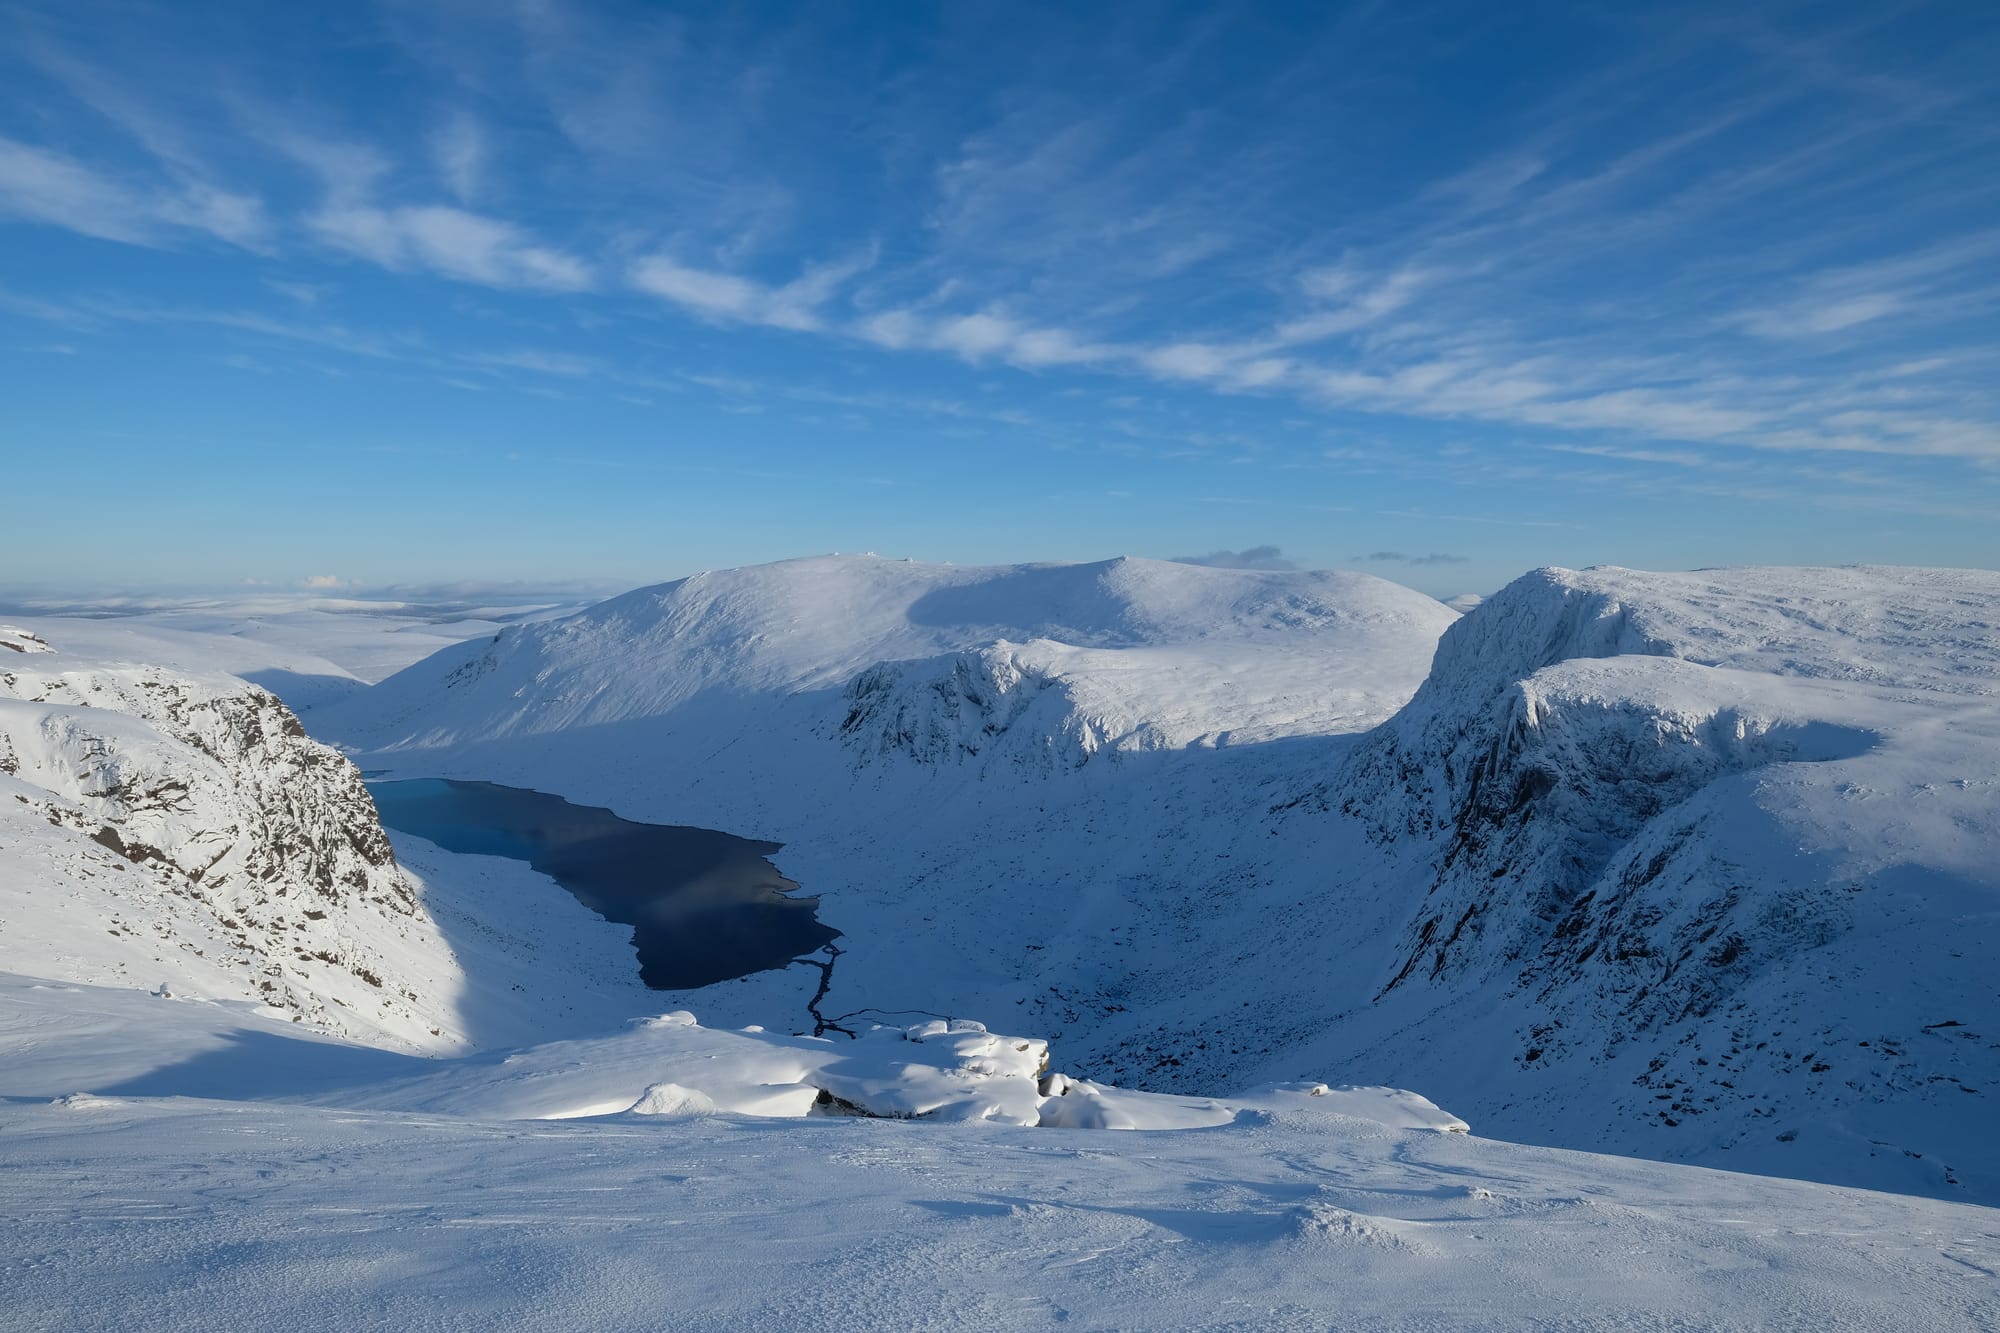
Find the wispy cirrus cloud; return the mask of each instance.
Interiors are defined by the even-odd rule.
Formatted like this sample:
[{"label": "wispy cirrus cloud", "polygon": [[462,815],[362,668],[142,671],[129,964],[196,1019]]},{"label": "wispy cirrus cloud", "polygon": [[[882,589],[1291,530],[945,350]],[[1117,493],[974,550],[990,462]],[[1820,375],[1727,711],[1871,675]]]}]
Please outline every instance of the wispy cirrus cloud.
[{"label": "wispy cirrus cloud", "polygon": [[1742,326],[1751,332],[1767,338],[1798,338],[1840,332],[1884,317],[1907,307],[1908,300],[1898,293],[1876,292],[1797,300],[1781,306],[1745,311],[1741,317]]},{"label": "wispy cirrus cloud", "polygon": [[256,247],[270,228],[262,201],[254,195],[194,182],[177,184],[128,179],[87,166],[64,154],[0,137],[0,216],[55,226],[93,238],[138,245],[166,245],[195,233],[243,247]]},{"label": "wispy cirrus cloud", "polygon": [[1027,369],[1102,364],[1122,356],[1123,348],[1087,341],[1066,330],[1035,325],[991,309],[953,314],[937,314],[908,308],[877,312],[846,325],[843,332],[887,349],[943,352],[975,365],[996,362]]},{"label": "wispy cirrus cloud", "polygon": [[[582,291],[594,285],[593,269],[586,261],[540,241],[527,228],[506,220],[439,203],[385,203],[380,200],[393,167],[387,156],[368,143],[319,135],[280,125],[265,132],[266,142],[317,180],[322,192],[321,202],[300,218],[305,232],[326,247],[400,273],[426,273],[484,286],[557,292]],[[462,160],[446,165],[460,174],[453,187],[471,187],[475,164]],[[473,150],[461,143],[456,150],[462,157]]]},{"label": "wispy cirrus cloud", "polygon": [[[1339,39],[1302,23],[1250,77],[1211,78],[1222,23],[1133,18],[1098,46],[1011,38],[1006,25],[956,14],[939,22],[936,69],[898,66],[890,49],[839,47],[811,14],[768,28],[538,0],[525,6],[391,7],[368,32],[419,75],[383,108],[245,60],[210,71],[186,42],[163,77],[136,48],[43,38],[22,58],[52,81],[32,90],[78,120],[45,143],[0,139],[0,208],[18,220],[139,246],[225,241],[282,257],[295,310],[181,312],[182,323],[424,365],[465,385],[556,375],[577,395],[665,383],[772,353],[827,385],[851,375],[951,385],[904,394],[998,421],[1012,394],[1062,388],[1148,401],[1066,432],[1062,443],[1165,459],[1328,461],[1273,430],[1227,447],[1187,445],[1245,402],[1409,441],[1453,434],[1492,464],[1537,468],[1581,487],[1678,470],[1677,486],[1765,487],[1773,471],[1848,461],[1966,478],[2000,467],[1994,319],[2000,316],[2000,238],[1985,221],[2000,204],[1979,79],[1874,78],[1871,15],[1803,44],[1781,39],[1793,18],[1599,16],[1609,58],[1472,127],[1413,140],[1397,131],[1401,23],[1385,9],[1345,14]],[[490,288],[495,315],[429,333],[422,347],[330,315],[343,306],[310,266],[330,261]],[[1369,444],[1370,476],[1440,466],[1427,448]],[[106,318],[67,298],[47,303],[86,321]],[[1056,17],[1058,31],[1092,36],[1093,23]],[[1825,494],[1867,489],[1827,472]],[[867,415],[826,401],[828,422]],[[1917,484],[1878,494],[1921,500]]]},{"label": "wispy cirrus cloud", "polygon": [[473,204],[483,192],[491,165],[491,150],[485,129],[471,113],[461,110],[444,120],[430,136],[429,148],[438,171],[450,192],[460,204]]},{"label": "wispy cirrus cloud", "polygon": [[310,214],[305,221],[313,234],[325,244],[393,270],[429,272],[454,279],[499,288],[522,288],[564,292],[585,290],[594,284],[590,266],[580,259],[537,242],[525,229],[501,220],[443,205],[384,207],[334,204]]},{"label": "wispy cirrus cloud", "polygon": [[153,326],[216,331],[263,343],[316,349],[366,361],[398,364],[436,370],[455,364],[454,358],[437,350],[417,332],[361,329],[332,319],[278,316],[252,309],[178,305],[109,297],[85,297],[63,306],[13,300],[8,292],[0,289],[0,310],[11,309],[26,316],[89,332],[100,332],[120,326]]},{"label": "wispy cirrus cloud", "polygon": [[[1722,376],[1700,356],[1628,358],[1585,355],[1572,338],[1512,329],[1504,337],[1472,336],[1424,297],[1426,287],[1449,284],[1435,272],[1396,267],[1371,278],[1352,257],[1336,271],[1313,270],[1295,284],[1325,305],[1322,326],[1300,329],[1322,315],[1293,315],[1233,340],[1148,343],[1044,324],[993,307],[955,311],[932,304],[855,313],[845,302],[851,280],[869,266],[857,259],[811,265],[793,281],[772,285],[727,269],[695,267],[658,255],[635,261],[628,274],[632,286],[710,323],[775,328],[863,343],[891,351],[943,354],[976,366],[999,364],[1031,371],[1088,369],[1237,393],[1279,393],[1368,413],[1484,422],[1580,435],[1610,434],[1630,441],[1620,449],[1595,445],[1601,456],[1658,462],[1688,442],[1776,452],[1872,453],[1970,459],[2000,458],[2000,432],[1976,417],[1941,416],[1902,385],[1867,409],[1802,399],[1796,385],[1737,372]],[[483,241],[467,252],[432,238],[423,226],[389,225],[377,214],[365,214],[343,241],[393,267],[414,257],[446,273],[496,285],[566,286],[589,281],[582,267],[528,263],[508,270],[518,236],[489,230],[455,210],[435,210],[438,235]],[[1308,336],[1345,339],[1337,350],[1297,348]],[[1907,381],[1935,367],[1901,362],[1897,378]]]},{"label": "wispy cirrus cloud", "polygon": [[631,267],[629,278],[635,288],[679,307],[703,319],[719,323],[755,325],[798,331],[819,331],[828,327],[822,309],[849,278],[866,267],[868,260],[860,259],[812,266],[791,282],[774,286],[735,273],[686,265],[656,254],[639,260]]},{"label": "wispy cirrus cloud", "polygon": [[[170,116],[45,40],[31,47],[36,65],[147,151],[155,161],[153,171],[112,171],[45,147],[0,137],[0,216],[64,228],[95,239],[163,247],[195,234],[266,252],[277,244],[284,229],[260,193],[216,184],[205,156]],[[253,136],[319,180],[325,201],[298,219],[305,233],[337,250],[400,272],[423,272],[487,286],[562,291],[584,290],[593,282],[589,264],[541,241],[516,223],[440,204],[379,203],[376,191],[391,172],[390,159],[373,145],[312,134],[263,111],[249,112]],[[434,143],[441,171],[461,201],[478,192],[484,161],[484,141],[476,124],[464,116],[448,122]]]},{"label": "wispy cirrus cloud", "polygon": [[1808,339],[1845,331],[1891,318],[1923,326],[1944,323],[1974,311],[1990,312],[2000,305],[2000,281],[1976,276],[2000,250],[2000,230],[1977,231],[1883,259],[1831,268],[1796,280],[1771,303],[1751,306],[1737,313],[1734,321],[1751,333],[1770,339]]},{"label": "wispy cirrus cloud", "polygon": [[517,349],[513,351],[464,353],[460,359],[468,364],[498,371],[523,370],[566,378],[584,378],[604,373],[604,368],[600,362],[592,358],[567,353],[530,349]]}]

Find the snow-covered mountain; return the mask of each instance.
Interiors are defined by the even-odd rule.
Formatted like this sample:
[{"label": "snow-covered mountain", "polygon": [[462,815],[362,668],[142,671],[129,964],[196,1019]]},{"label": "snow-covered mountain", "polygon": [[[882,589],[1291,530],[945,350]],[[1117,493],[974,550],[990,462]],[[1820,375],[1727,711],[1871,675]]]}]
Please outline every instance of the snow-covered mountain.
[{"label": "snow-covered mountain", "polygon": [[[1444,635],[1431,676],[1406,709],[1363,743],[1318,792],[1366,830],[1365,870],[1334,875],[1342,895],[1398,890],[1410,907],[1386,954],[1370,961],[1371,1017],[1329,1030],[1359,1057],[1418,1044],[1437,1058],[1396,1061],[1397,1074],[1448,1097],[1481,1083],[1493,1091],[1468,1107],[1560,1126],[1550,1137],[1716,1163],[1746,1157],[1806,1174],[1947,1186],[1977,1162],[1983,1191],[1995,1190],[1986,1108],[2000,1068],[2000,622],[2000,576],[1976,571],[1755,569],[1679,574],[1537,570],[1477,609]],[[1399,1020],[1392,1034],[1360,1040],[1388,1014]]]},{"label": "snow-covered mountain", "polygon": [[[1254,823],[1332,761],[1326,737],[1357,734],[1389,717],[1417,688],[1452,611],[1404,587],[1364,575],[1218,569],[1130,559],[1086,565],[964,568],[859,557],[820,558],[714,573],[619,598],[570,619],[521,627],[434,657],[314,721],[372,767],[400,774],[473,777],[560,792],[637,819],[702,825],[787,843],[779,864],[822,899],[821,918],[845,933],[831,996],[842,1012],[872,1009],[977,1016],[1013,1011],[1079,1053],[1093,1074],[1129,1080],[1179,1068],[1230,1088],[1249,1046],[1206,1036],[1243,1029],[1245,994],[1282,1012],[1316,942],[1293,921],[1302,874],[1270,872],[1263,860],[1310,861],[1313,840],[1274,844]],[[801,1013],[815,981],[803,968],[704,991],[698,1007],[725,1020],[760,1023]],[[1108,1019],[1170,1007],[1205,1044],[1195,1057],[1119,1053]],[[1191,959],[1247,959],[1259,953],[1299,954],[1295,965],[1189,974]],[[1249,841],[1237,870],[1230,849]]]},{"label": "snow-covered mountain", "polygon": [[[788,843],[778,859],[844,934],[822,1015],[995,1017],[1058,1042],[1075,1071],[1108,1082],[1201,1094],[1305,1076],[1417,1088],[1510,1137],[1897,1188],[2000,1198],[2000,1163],[1982,1131],[2000,1016],[1992,975],[2000,786],[2000,579],[1987,573],[1901,570],[1535,571],[1467,614],[1367,576],[1224,570],[1136,561],[975,569],[834,556],[699,576],[450,648],[314,718],[372,768],[533,786],[654,822],[698,824]],[[73,654],[67,677],[92,739],[52,748],[50,668],[15,668],[12,783],[34,783],[7,855],[93,886],[64,909],[107,935],[65,977],[128,981],[129,882],[109,880],[110,844],[208,848],[221,816],[155,829],[148,809],[99,810],[87,752],[137,725],[161,772],[216,760],[180,750],[147,672]],[[401,1040],[539,1035],[526,1001],[481,1024],[465,1017],[475,981],[579,1017],[615,1010],[620,941],[549,949],[524,917],[481,923],[478,896],[452,885],[500,865],[404,839],[405,856],[435,888],[421,913],[394,910],[397,938],[423,939],[378,977],[417,994],[422,1024],[388,1023]],[[242,957],[313,994],[329,915],[226,938],[198,900],[153,898],[149,930],[199,929],[181,955]],[[797,1024],[822,977],[815,965],[667,997],[724,1023]],[[228,770],[207,803],[260,799],[256,772]],[[257,698],[226,678],[201,697]]]},{"label": "snow-covered mountain", "polygon": [[[1419,681],[1437,635],[1455,617],[1438,603],[1388,581],[1354,573],[1226,570],[1126,558],[1093,564],[963,567],[837,555],[706,574],[617,597],[566,619],[512,627],[486,640],[446,650],[400,673],[323,721],[328,732],[378,751],[415,752],[662,723],[649,737],[752,735],[765,742],[791,724],[806,734],[836,735],[856,753],[899,750],[933,763],[979,754],[1043,694],[1053,692],[1035,729],[1051,741],[1067,729],[1072,750],[1153,750],[1357,730],[1392,713]],[[673,750],[655,757],[664,766],[693,758]]]},{"label": "snow-covered mountain", "polygon": [[[708,825],[790,843],[780,859],[847,937],[827,1009],[1019,1015],[1087,1070],[1121,1082],[1202,1092],[1311,1072],[1418,1088],[1514,1137],[1911,1189],[2000,1189],[2000,1165],[1978,1129],[2000,1026],[1991,974],[1996,828],[1995,575],[1951,571],[1753,570],[1684,575],[1538,570],[1465,615],[1374,578],[1200,569],[1133,561],[979,571],[831,557],[701,576],[442,653],[326,716],[333,735],[397,772],[488,778],[609,805],[632,817]],[[779,973],[709,989],[689,1002],[742,1022],[790,1010],[812,977]]]},{"label": "snow-covered mountain", "polygon": [[[749,1326],[1072,1323],[1162,1326],[1631,1326],[1636,1323],[1985,1328],[1995,1316],[1991,1209],[1510,1144],[1482,1134],[1977,1200],[2000,1198],[1984,1103],[1991,1097],[2000,577],[1943,571],[1535,572],[1465,616],[1370,580],[1112,565],[963,571],[842,559],[706,576],[448,652],[341,706],[341,724],[389,767],[534,785],[636,814],[791,839],[780,857],[845,932],[839,958],[669,997],[637,988],[628,939],[522,864],[398,837],[392,862],[357,772],[265,692],[219,670],[247,649],[56,620],[0,634],[0,1091],[14,1205],[0,1247],[17,1320],[241,1327],[416,1322],[656,1324],[663,1309]],[[840,1029],[798,1036],[809,997]]]}]

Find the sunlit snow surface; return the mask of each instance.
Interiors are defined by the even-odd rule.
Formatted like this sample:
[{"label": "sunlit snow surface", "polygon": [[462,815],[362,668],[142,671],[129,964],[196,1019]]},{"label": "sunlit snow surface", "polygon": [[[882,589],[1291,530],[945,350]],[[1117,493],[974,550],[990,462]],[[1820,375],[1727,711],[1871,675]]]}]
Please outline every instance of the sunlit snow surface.
[{"label": "sunlit snow surface", "polygon": [[[9,1205],[0,1219],[1,1328],[1150,1328],[1983,1328],[2000,1316],[2000,1223],[1989,1209],[1508,1144],[1438,1129],[1452,1118],[1382,1092],[1314,1096],[1303,1086],[1228,1102],[1128,1096],[1140,1117],[1207,1126],[1134,1132],[1026,1127],[981,1119],[748,1118],[714,1109],[827,1058],[797,1040],[711,1031],[672,1015],[609,1037],[447,1066],[313,1040],[216,1004],[0,979],[0,1137]],[[897,1094],[890,1053],[948,1044],[932,1075],[982,1060],[977,1033],[890,1036],[871,1057],[875,1091]],[[1030,1083],[1004,1060],[956,1084]],[[646,1091],[622,1114],[612,1106],[664,1071],[689,1081]],[[599,1119],[501,1119],[596,1110]],[[73,1084],[96,1095],[44,1095]]]},{"label": "sunlit snow surface", "polygon": [[[826,1013],[917,1010],[984,1015],[1051,1038],[1078,1066],[1115,1083],[1207,1093],[1302,1074],[1415,1087],[1505,1137],[1990,1202],[2000,1199],[2000,1149],[1987,1127],[2000,1076],[2000,622],[2000,576],[1986,571],[1782,568],[1656,573],[1616,569],[1533,571],[1465,615],[1366,576],[1200,570],[1145,561],[985,570],[841,557],[706,574],[438,654],[316,721],[374,766],[536,786],[641,819],[695,823],[785,843],[780,862],[845,938]],[[818,976],[797,968],[674,998],[721,1022],[754,1022],[802,1004]]]},{"label": "sunlit snow surface", "polygon": [[[847,937],[825,1011],[864,1035],[804,1038],[815,968],[664,996],[615,975],[628,943],[524,866],[398,837],[395,853],[422,914],[374,918],[343,899],[307,928],[265,919],[244,943],[189,908],[188,883],[101,846],[85,816],[175,833],[175,856],[248,819],[218,777],[182,815],[119,808],[93,775],[162,775],[191,743],[153,697],[228,698],[214,671],[252,671],[236,646],[34,621],[53,653],[16,649],[1,795],[0,1068],[0,1328],[1191,1328],[1991,1328],[2000,1324],[2000,1213],[1949,1199],[1994,1199],[1992,953],[2000,581],[1958,571],[1538,572],[1464,617],[1365,578],[1212,577],[1144,563],[973,572],[842,559],[730,573],[452,650],[381,691],[313,711],[403,770],[522,782],[649,820],[695,822],[788,842],[781,860]],[[1843,1180],[1834,1186],[1499,1141],[1526,1137]],[[370,949],[416,997],[391,1003],[344,964]],[[254,982],[268,957],[311,1004],[260,1009]],[[1472,909],[1476,928],[1425,935],[1424,921]]]}]

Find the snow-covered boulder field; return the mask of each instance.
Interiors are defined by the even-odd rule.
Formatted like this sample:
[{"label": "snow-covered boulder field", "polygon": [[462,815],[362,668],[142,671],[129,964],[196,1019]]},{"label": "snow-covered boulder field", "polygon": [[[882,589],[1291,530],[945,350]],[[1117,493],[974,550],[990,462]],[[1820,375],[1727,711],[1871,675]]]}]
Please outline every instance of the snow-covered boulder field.
[{"label": "snow-covered boulder field", "polygon": [[0,969],[52,978],[250,999],[326,1031],[418,1049],[446,1049],[458,1041],[452,958],[399,868],[357,771],[339,752],[309,738],[295,716],[269,692],[226,674],[136,662],[115,653],[73,651],[60,622],[37,631],[0,626],[0,700]]}]

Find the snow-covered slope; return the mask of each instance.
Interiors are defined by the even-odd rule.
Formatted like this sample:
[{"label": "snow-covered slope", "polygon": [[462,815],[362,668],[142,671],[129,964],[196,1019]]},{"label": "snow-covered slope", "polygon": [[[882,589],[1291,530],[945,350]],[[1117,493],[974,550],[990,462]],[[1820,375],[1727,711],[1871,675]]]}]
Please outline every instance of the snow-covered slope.
[{"label": "snow-covered slope", "polygon": [[[40,631],[0,626],[0,704],[0,969],[47,977],[251,998],[324,1030],[419,1048],[453,1045],[456,966],[401,872],[356,769],[336,751],[309,738],[295,716],[269,692],[228,675],[131,662],[124,654],[76,652],[61,621]],[[102,629],[76,637],[106,639]]]},{"label": "snow-covered slope", "polygon": [[1335,874],[1344,895],[1399,890],[1410,905],[1386,955],[1367,960],[1376,1028],[1394,1014],[1395,1033],[1364,1042],[1370,1021],[1336,1028],[1360,1057],[1415,1045],[1437,1056],[1394,1060],[1394,1075],[1450,1096],[1485,1083],[1489,1100],[1465,1103],[1511,1129],[1538,1118],[1551,1138],[1709,1161],[1752,1156],[1772,1169],[1948,1187],[1975,1164],[1982,1194],[1997,1189],[1988,1103],[2000,1086],[2000,576],[1971,571],[1754,569],[1681,574],[1537,570],[1479,607],[1444,636],[1431,677],[1406,710],[1361,746],[1323,793],[1367,830],[1366,871]]},{"label": "snow-covered slope", "polygon": [[[1,1327],[267,1329],[771,1328],[1523,1329],[1742,1328],[1969,1330],[1993,1326],[2000,1247],[1990,1209],[1514,1145],[1465,1133],[1423,1099],[1376,1089],[1292,1087],[1225,1101],[1102,1092],[1082,1103],[1145,1133],[950,1117],[1035,1100],[1061,1109],[1080,1095],[1043,1097],[1027,1075],[1040,1050],[961,1027],[832,1044],[705,1028],[671,1014],[598,1041],[534,1048],[507,1059],[431,1062],[339,1045],[222,1005],[158,1004],[135,994],[0,979],[0,1137],[9,1205],[0,1214]],[[861,1073],[855,1095],[945,1100],[923,1119],[856,1117],[806,1095],[796,1080]],[[806,1116],[775,1120],[736,1113],[757,1104]],[[595,1110],[581,1119],[508,1119]]]},{"label": "snow-covered slope", "polygon": [[[973,569],[833,556],[716,573],[618,598],[568,620],[522,627],[422,662],[313,724],[357,752],[365,766],[401,774],[473,777],[554,791],[640,819],[701,825],[786,843],[778,863],[822,899],[821,918],[845,933],[826,1015],[876,1009],[950,1015],[1019,1012],[1034,1028],[1075,1039],[1094,1076],[1148,1074],[1157,1056],[1104,1059],[1105,1016],[1172,1005],[1191,1031],[1217,1036],[1242,1028],[1245,974],[1236,970],[1190,985],[1190,961],[1278,953],[1308,962],[1313,940],[1288,926],[1300,877],[1238,875],[1226,860],[1258,815],[1331,761],[1325,737],[1359,732],[1389,716],[1417,687],[1451,612],[1430,598],[1368,575],[1211,569],[1147,561]],[[800,969],[704,993],[698,1007],[735,1022],[796,1022],[818,973]],[[1252,991],[1281,1010],[1302,973],[1274,964]],[[1218,1086],[1233,1086],[1242,1044],[1223,1038],[1203,1062]]]},{"label": "snow-covered slope", "polygon": [[1387,716],[1413,688],[1450,613],[1427,597],[1363,574],[1222,570],[1127,558],[1094,564],[978,568],[838,555],[707,574],[623,595],[563,620],[520,626],[426,659],[323,721],[329,733],[377,750],[419,751],[671,719],[679,732],[733,731],[765,740],[775,728],[764,710],[794,696],[811,695],[815,709],[795,715],[806,731],[838,735],[863,754],[900,749],[923,761],[979,753],[983,739],[1011,729],[1040,696],[1054,692],[1032,730],[1047,740],[1067,729],[1065,750],[1174,748],[1354,729]]},{"label": "snow-covered slope", "polygon": [[[1060,1041],[1080,1068],[1120,1082],[1204,1092],[1313,1070],[1425,1089],[1484,1125],[1518,1137],[1907,1189],[2000,1197],[2000,1157],[1981,1130],[2000,1034],[1991,970],[2000,755],[1994,574],[1903,570],[1537,571],[1464,616],[1375,579],[1112,564],[975,571],[834,558],[704,576],[440,655],[329,717],[377,766],[532,785],[657,821],[700,823],[789,843],[780,860],[846,935],[825,1012],[1007,1013]],[[715,987],[685,1002],[742,1023],[795,1012],[816,971]],[[1447,625],[1425,686],[1393,720],[1361,741],[1414,687]]]},{"label": "snow-covered slope", "polygon": [[366,681],[312,648],[262,640],[218,623],[212,628],[188,628],[189,617],[73,615],[26,618],[0,616],[23,630],[63,644],[67,653],[109,663],[238,676],[280,695],[295,714],[366,688]]}]

